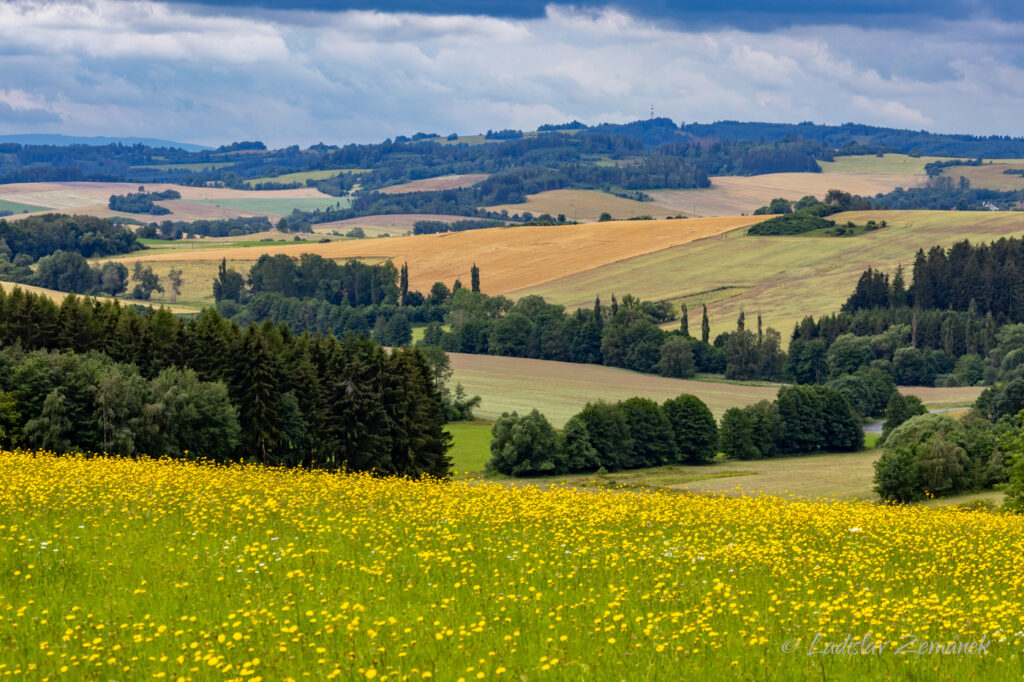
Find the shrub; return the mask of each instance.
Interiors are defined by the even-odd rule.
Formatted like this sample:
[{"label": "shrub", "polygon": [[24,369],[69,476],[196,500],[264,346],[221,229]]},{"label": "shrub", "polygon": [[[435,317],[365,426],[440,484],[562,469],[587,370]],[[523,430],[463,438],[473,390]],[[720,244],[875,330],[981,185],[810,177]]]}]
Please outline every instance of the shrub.
[{"label": "shrub", "polygon": [[558,436],[548,420],[535,408],[530,414],[521,417],[515,412],[503,414],[495,423],[492,429],[492,440],[490,446],[492,456],[486,465],[486,470],[513,476],[528,476],[561,474],[567,471],[566,463],[559,447]]}]

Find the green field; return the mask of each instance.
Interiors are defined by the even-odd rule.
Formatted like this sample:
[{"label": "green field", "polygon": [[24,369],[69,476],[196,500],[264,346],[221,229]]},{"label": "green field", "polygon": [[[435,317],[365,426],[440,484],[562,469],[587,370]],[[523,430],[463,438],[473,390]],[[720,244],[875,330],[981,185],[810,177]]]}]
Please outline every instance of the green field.
[{"label": "green field", "polygon": [[161,164],[133,166],[134,169],[173,170],[178,170],[201,171],[209,169],[218,169],[234,165],[234,162],[208,162],[206,163]]},{"label": "green field", "polygon": [[[528,413],[536,407],[558,429],[588,402],[603,400],[613,402],[640,395],[661,402],[684,393],[694,394],[705,402],[718,419],[730,407],[740,407],[776,397],[779,385],[762,382],[729,382],[722,380],[692,380],[672,379],[610,367],[519,358],[449,353],[454,375],[452,383],[462,383],[467,395],[480,395],[483,403],[473,412],[477,417],[486,420],[494,420],[504,412]],[[917,395],[931,408],[972,404],[982,390],[977,387],[946,388],[904,387],[901,392]]]},{"label": "green field", "polygon": [[[1024,586],[1020,579],[1021,516],[836,501],[787,501],[772,497],[721,497],[646,490],[626,480],[611,488],[459,481],[449,483],[248,465],[220,466],[184,461],[0,452],[0,574],[4,575],[0,675],[20,679],[365,680],[724,680],[1019,680],[1024,614]],[[907,653],[907,637],[965,648],[952,655]],[[728,484],[754,477],[711,468],[700,479]],[[863,640],[870,655],[827,649]],[[966,643],[985,641],[988,654],[968,653]],[[680,486],[691,474],[675,471]]]},{"label": "green field", "polygon": [[446,425],[446,429],[453,435],[453,446],[449,453],[453,461],[453,470],[457,476],[461,474],[476,474],[483,472],[485,463],[490,459],[491,424],[484,422],[454,422]]},{"label": "green field", "polygon": [[13,213],[19,213],[41,211],[48,210],[49,207],[28,204],[0,199],[0,211],[9,211]]},{"label": "green field", "polygon": [[877,157],[873,155],[837,156],[833,162],[818,161],[824,173],[899,174],[925,175],[924,165],[936,161],[946,161],[951,159],[944,157],[913,157],[902,154],[886,154],[881,157]]},{"label": "green field", "polygon": [[[706,465],[671,465],[599,474],[594,473],[523,479],[512,479],[499,474],[489,478],[523,485],[554,484],[588,487],[629,488],[728,496],[763,495],[794,498],[878,501],[873,489],[874,463],[882,452],[874,447],[878,435],[866,434],[865,450],[858,452],[816,454],[747,461],[719,460]],[[454,440],[451,455],[456,476],[484,477],[484,465],[490,457],[491,424],[479,422],[458,422],[446,425]],[[926,506],[944,506],[963,505],[981,501],[996,505],[1001,504],[1005,494],[996,490],[934,499],[920,503]]]},{"label": "green field", "polygon": [[[887,220],[889,227],[850,238],[820,237],[749,237],[743,229],[624,261],[513,292],[514,297],[536,294],[571,308],[592,306],[595,294],[607,302],[612,292],[620,296],[626,293],[653,300],[686,300],[691,310],[691,331],[700,329],[699,302],[708,301],[712,336],[734,328],[739,311],[745,311],[749,320],[760,311],[766,326],[774,327],[787,338],[795,323],[808,314],[817,316],[837,311],[853,289],[861,273],[869,266],[892,272],[899,263],[909,270],[917,250],[937,245],[948,247],[968,236],[973,243],[1024,234],[1024,212],[869,211],[834,215],[837,223]],[[722,298],[723,287],[736,287],[736,295]]]},{"label": "green field", "polygon": [[295,182],[304,183],[308,180],[323,180],[331,178],[344,173],[365,173],[370,171],[367,169],[331,169],[329,170],[316,170],[291,173],[278,176],[268,177],[263,177],[254,179],[246,180],[245,183],[250,186],[261,183],[275,182],[276,183],[293,183]]},{"label": "green field", "polygon": [[349,207],[349,198],[324,196],[323,198],[235,198],[195,200],[188,200],[184,203],[209,205],[236,210],[280,216],[287,216],[295,209],[306,211],[322,210],[331,207],[339,206],[343,208]]}]

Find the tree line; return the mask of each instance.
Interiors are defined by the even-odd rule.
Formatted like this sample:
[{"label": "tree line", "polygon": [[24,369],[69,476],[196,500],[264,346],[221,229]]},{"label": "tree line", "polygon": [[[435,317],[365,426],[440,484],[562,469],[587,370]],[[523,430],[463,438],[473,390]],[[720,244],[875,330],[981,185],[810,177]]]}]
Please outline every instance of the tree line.
[{"label": "tree line", "polygon": [[864,436],[858,416],[840,391],[825,387],[790,386],[781,388],[776,401],[765,401],[743,408],[729,408],[718,425],[707,405],[694,395],[683,394],[660,405],[651,399],[636,397],[615,403],[589,403],[568,421],[560,434],[537,409],[526,415],[505,412],[494,424],[487,471],[518,477],[613,471],[676,464],[702,464],[712,461],[719,452],[729,459],[754,459],[815,452],[853,451],[863,447]]},{"label": "tree line", "polygon": [[[194,389],[213,400],[223,390],[227,395],[231,411],[237,420],[238,440],[226,459],[274,464],[369,471],[385,474],[446,476],[449,471],[449,434],[444,431],[445,408],[434,370],[421,350],[406,348],[389,353],[364,337],[295,336],[288,327],[267,322],[242,329],[209,308],[187,322],[162,309],[141,310],[115,302],[70,296],[60,305],[16,288],[9,293],[0,291],[0,347],[50,352],[51,356],[27,358],[50,383],[23,389],[25,401],[15,396],[16,423],[4,429],[14,444],[36,442],[37,428],[25,430],[33,419],[46,419],[50,442],[68,442],[72,448],[97,451],[115,446],[112,438],[96,436],[101,430],[79,429],[69,410],[103,412],[94,395],[70,403],[71,384],[65,389],[62,362],[87,366],[91,360],[63,360],[63,354],[102,353],[119,367],[93,363],[81,385],[88,385],[104,371],[118,373],[138,391],[141,405],[153,405],[161,388],[176,382],[195,382],[221,385],[222,389],[201,386]],[[132,429],[152,422],[137,422],[139,414],[127,409],[115,425],[130,436],[119,441],[126,454],[136,454],[147,440]],[[199,438],[188,448],[192,456],[225,457],[208,439]],[[127,365],[134,366],[142,380],[155,383],[144,389]],[[215,422],[231,433],[230,418]],[[179,371],[160,380],[166,369]]]}]

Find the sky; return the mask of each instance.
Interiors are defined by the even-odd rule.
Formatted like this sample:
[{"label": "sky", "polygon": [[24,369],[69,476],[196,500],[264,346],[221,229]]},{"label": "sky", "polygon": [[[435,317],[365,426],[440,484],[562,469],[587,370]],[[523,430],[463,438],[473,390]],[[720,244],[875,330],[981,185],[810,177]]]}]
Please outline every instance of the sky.
[{"label": "sky", "polygon": [[644,0],[606,4],[449,0],[210,0],[188,3],[123,0],[0,0],[0,134],[44,133],[160,138],[215,146],[236,140],[261,140],[272,146],[373,142],[418,132],[473,134],[500,128],[534,129],[541,124],[579,120],[586,123],[625,122],[657,114],[681,122],[728,120],[869,124],[960,133],[1024,136],[1024,2],[1013,0],[843,0],[726,0],[691,2]]}]

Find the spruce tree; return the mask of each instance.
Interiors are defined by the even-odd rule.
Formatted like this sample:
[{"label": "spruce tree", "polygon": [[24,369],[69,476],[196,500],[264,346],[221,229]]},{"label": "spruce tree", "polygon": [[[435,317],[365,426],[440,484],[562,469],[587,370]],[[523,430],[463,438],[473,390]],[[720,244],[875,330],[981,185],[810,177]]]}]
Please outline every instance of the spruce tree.
[{"label": "spruce tree", "polygon": [[409,284],[408,277],[408,263],[406,262],[401,266],[400,275],[400,295],[399,302],[401,306],[406,305],[406,300],[408,293]]},{"label": "spruce tree", "polygon": [[239,418],[241,433],[239,445],[240,455],[244,458],[255,457],[266,464],[277,446],[280,436],[279,388],[277,382],[273,358],[255,327],[249,327],[235,359],[235,370],[232,377],[233,401],[239,408]]}]

